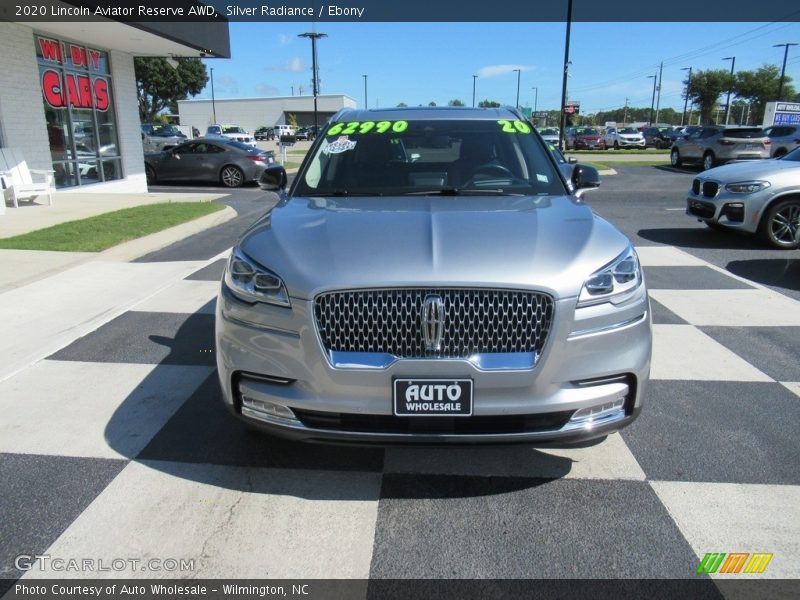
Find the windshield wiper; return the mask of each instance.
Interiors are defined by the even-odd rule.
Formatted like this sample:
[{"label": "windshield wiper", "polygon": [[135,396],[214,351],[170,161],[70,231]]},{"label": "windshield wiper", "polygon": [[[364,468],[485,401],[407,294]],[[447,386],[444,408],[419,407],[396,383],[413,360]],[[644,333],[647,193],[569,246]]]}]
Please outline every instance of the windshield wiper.
[{"label": "windshield wiper", "polygon": [[361,197],[366,196],[383,196],[383,192],[352,192],[342,189],[338,189],[329,192],[319,193],[309,193],[303,195],[318,197],[352,197],[357,196]]},{"label": "windshield wiper", "polygon": [[434,196],[484,195],[515,196],[525,196],[525,194],[508,192],[502,189],[488,189],[466,188],[445,187],[438,189],[408,192],[401,195],[423,196],[427,195]]}]

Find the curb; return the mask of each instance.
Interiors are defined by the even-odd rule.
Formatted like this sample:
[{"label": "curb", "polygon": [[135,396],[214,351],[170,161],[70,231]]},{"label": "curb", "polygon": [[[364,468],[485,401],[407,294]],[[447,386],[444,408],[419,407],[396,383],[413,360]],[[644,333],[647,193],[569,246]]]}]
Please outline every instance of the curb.
[{"label": "curb", "polygon": [[616,170],[612,168],[608,168],[610,169],[599,170],[598,173],[600,175],[614,175],[618,174]]},{"label": "curb", "polygon": [[214,227],[231,220],[239,214],[230,206],[226,205],[224,209],[149,235],[116,245],[99,253],[93,260],[121,262],[128,262],[152,252],[162,249],[174,243],[192,235]]}]

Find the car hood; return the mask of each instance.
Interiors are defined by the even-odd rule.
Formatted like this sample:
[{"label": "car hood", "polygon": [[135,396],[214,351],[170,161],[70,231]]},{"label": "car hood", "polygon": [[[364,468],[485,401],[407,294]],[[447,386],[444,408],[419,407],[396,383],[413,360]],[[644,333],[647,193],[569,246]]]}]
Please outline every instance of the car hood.
[{"label": "car hood", "polygon": [[711,179],[726,182],[730,182],[753,178],[763,178],[768,176],[773,173],[777,173],[787,169],[796,169],[800,166],[800,162],[771,159],[763,159],[761,160],[745,161],[727,164],[705,171],[698,176],[702,180]]},{"label": "car hood", "polygon": [[596,134],[579,134],[577,137],[580,139],[590,141],[594,141],[598,140],[602,137],[601,136]]},{"label": "car hood", "polygon": [[560,297],[576,296],[586,278],[625,250],[629,242],[617,229],[597,216],[577,198],[562,196],[498,197],[418,197],[294,198],[281,202],[246,233],[239,246],[249,257],[283,277],[291,296],[309,299],[322,292],[334,289],[411,286],[532,287]]}]

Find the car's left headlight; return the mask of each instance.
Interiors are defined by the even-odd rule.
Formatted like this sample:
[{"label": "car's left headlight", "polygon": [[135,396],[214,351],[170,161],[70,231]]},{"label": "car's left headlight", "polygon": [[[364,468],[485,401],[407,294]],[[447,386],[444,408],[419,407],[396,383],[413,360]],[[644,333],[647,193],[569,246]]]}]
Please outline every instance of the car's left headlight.
[{"label": "car's left headlight", "polygon": [[286,287],[279,276],[254,262],[238,248],[234,248],[226,268],[224,278],[225,283],[234,295],[244,301],[251,303],[260,302],[289,307],[290,303]]},{"label": "car's left headlight", "polygon": [[642,270],[636,253],[631,245],[626,250],[610,263],[590,276],[583,285],[580,293],[577,306],[581,307],[594,305],[609,302],[613,304],[619,304],[633,297],[636,292],[643,282]]},{"label": "car's left headlight", "polygon": [[725,186],[726,191],[734,193],[739,193],[748,194],[758,192],[771,186],[768,181],[755,180],[753,181],[746,181],[727,184]]}]

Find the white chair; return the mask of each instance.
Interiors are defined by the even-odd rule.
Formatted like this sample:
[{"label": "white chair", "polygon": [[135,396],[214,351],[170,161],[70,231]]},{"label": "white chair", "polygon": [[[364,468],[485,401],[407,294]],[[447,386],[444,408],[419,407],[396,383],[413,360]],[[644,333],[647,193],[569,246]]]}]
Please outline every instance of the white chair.
[{"label": "white chair", "polygon": [[54,170],[29,169],[20,151],[12,148],[0,148],[0,177],[4,195],[9,194],[12,200],[13,206],[16,208],[20,199],[30,198],[46,194],[48,198],[48,204],[52,206],[52,195],[54,191]]}]

